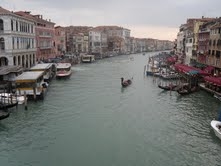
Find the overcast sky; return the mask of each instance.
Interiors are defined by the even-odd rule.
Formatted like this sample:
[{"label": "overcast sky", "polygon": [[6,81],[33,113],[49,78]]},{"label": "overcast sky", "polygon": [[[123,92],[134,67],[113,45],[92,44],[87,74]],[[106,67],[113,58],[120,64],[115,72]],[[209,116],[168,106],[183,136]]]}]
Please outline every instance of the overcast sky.
[{"label": "overcast sky", "polygon": [[77,26],[81,25],[86,26],[113,25],[121,26],[131,30],[131,36],[142,38],[152,38],[174,40],[176,37],[180,24],[185,23],[187,18],[198,17],[217,17],[221,16],[221,0],[107,0],[37,0],[0,0],[0,5],[4,8],[15,11],[23,10],[30,11],[34,14],[41,14],[46,19],[50,19],[58,25],[65,26],[73,25]]}]

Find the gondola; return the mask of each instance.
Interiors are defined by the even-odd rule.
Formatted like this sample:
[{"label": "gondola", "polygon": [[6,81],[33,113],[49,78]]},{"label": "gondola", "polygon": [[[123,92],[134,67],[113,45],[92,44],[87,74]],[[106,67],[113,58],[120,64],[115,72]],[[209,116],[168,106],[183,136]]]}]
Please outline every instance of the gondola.
[{"label": "gondola", "polygon": [[185,95],[195,92],[199,90],[197,87],[193,87],[191,88],[186,88],[182,89],[182,88],[177,90],[177,92],[181,95]]},{"label": "gondola", "polygon": [[123,76],[121,79],[121,83],[122,87],[126,87],[130,85],[131,83],[132,85],[132,79],[124,80]]},{"label": "gondola", "polygon": [[8,118],[10,114],[9,112],[0,111],[0,120],[2,120]]},{"label": "gondola", "polygon": [[18,105],[18,102],[13,102],[15,103],[0,103],[0,109],[4,109],[2,110],[14,107]]},{"label": "gondola", "polygon": [[176,90],[174,89],[178,86],[174,85],[170,86],[166,86],[158,85],[158,87],[164,90]]}]

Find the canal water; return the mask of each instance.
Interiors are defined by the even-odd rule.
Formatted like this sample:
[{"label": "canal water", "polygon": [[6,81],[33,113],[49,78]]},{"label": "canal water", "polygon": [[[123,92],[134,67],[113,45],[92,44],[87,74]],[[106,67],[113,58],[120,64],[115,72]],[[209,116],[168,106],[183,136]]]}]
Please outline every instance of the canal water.
[{"label": "canal water", "polygon": [[[178,166],[221,165],[221,142],[214,134],[209,124],[213,118],[217,118],[220,105],[219,101],[203,91],[182,97],[175,92],[167,92],[163,91],[157,87],[158,80],[144,76],[144,67],[149,57],[155,54],[150,53],[143,56],[142,54],[126,55],[111,58],[98,61],[92,64],[83,64],[72,67],[73,73],[70,79],[62,80],[53,80],[50,86],[46,97],[44,101],[32,102],[28,102],[28,110],[24,110],[24,107],[20,106],[16,109],[12,109],[10,117],[0,122],[0,165],[4,166],[121,166],[145,166],[149,165],[154,166]],[[127,88],[122,89],[120,82],[120,77],[129,78],[133,77],[133,84]]]}]

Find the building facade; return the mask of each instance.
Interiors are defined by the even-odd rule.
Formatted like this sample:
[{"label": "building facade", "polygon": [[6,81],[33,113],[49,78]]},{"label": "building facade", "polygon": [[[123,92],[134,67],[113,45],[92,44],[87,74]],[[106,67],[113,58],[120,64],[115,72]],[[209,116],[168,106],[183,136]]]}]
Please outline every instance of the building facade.
[{"label": "building facade", "polygon": [[35,29],[35,25],[33,21],[29,19],[19,16],[5,9],[0,7],[0,32],[1,30],[0,37],[0,66],[14,65],[15,66],[21,66],[25,68],[29,68],[34,65],[35,65],[36,61],[36,48]]},{"label": "building facade", "polygon": [[16,14],[29,19],[33,20],[35,24],[36,43],[37,52],[36,53],[36,57],[37,61],[44,61],[49,59],[50,58],[54,58],[55,56],[55,43],[54,39],[55,35],[55,31],[54,27],[55,23],[51,22],[50,18],[49,20],[47,20],[43,19],[42,15],[32,15],[31,12],[27,11],[19,11],[14,13],[16,13]]},{"label": "building facade", "polygon": [[65,29],[63,27],[59,26],[55,27],[55,55],[58,57],[63,56],[66,52],[66,36]]},{"label": "building facade", "polygon": [[217,22],[212,28],[211,26],[210,33],[210,38],[209,45],[208,58],[207,63],[210,65],[214,66],[218,68],[221,68],[220,58],[221,52],[221,22]]}]

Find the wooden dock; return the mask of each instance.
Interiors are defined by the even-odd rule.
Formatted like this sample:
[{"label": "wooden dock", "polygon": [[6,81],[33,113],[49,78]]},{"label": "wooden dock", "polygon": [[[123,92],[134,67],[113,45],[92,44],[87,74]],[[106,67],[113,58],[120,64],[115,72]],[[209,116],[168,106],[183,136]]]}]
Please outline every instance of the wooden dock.
[{"label": "wooden dock", "polygon": [[221,96],[221,93],[219,93],[215,91],[205,87],[204,83],[200,83],[199,85],[201,89],[202,89],[214,95],[214,94],[220,96]]}]

